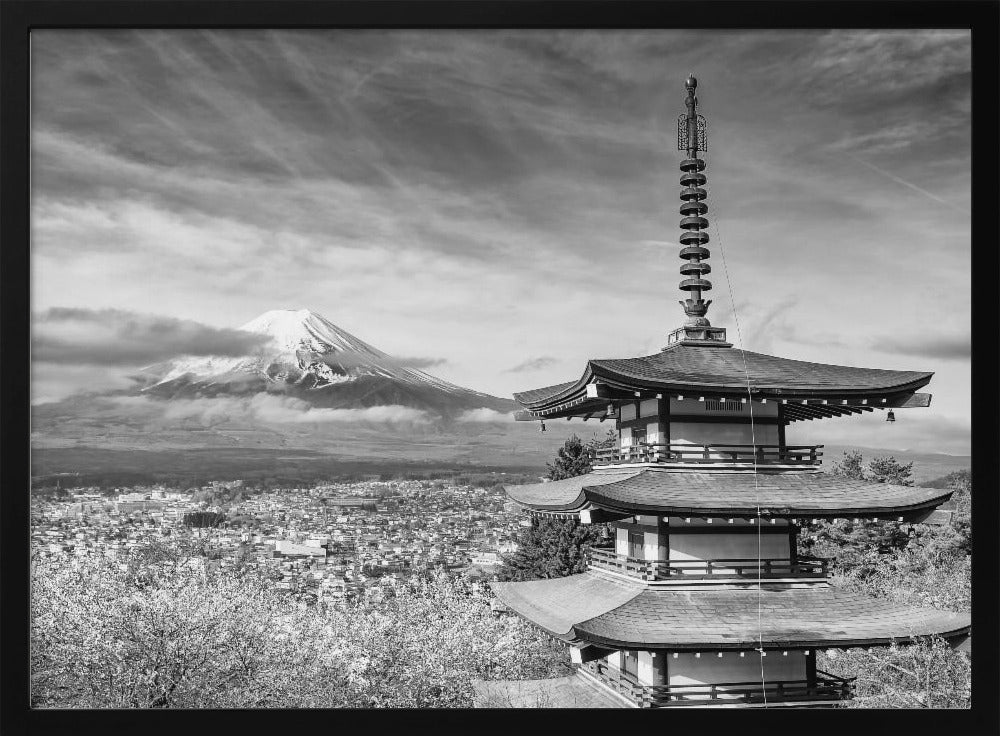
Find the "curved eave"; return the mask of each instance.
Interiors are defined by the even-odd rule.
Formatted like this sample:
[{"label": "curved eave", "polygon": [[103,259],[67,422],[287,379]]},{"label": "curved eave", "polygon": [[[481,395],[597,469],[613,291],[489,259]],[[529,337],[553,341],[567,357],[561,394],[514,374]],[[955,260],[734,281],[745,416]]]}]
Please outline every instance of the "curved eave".
[{"label": "curved eave", "polygon": [[567,642],[578,641],[573,629],[576,622],[600,616],[621,606],[641,593],[643,588],[628,581],[613,581],[594,575],[585,573],[566,577],[520,582],[494,582],[490,586],[498,598],[511,610],[553,636]]},{"label": "curved eave", "polygon": [[535,512],[569,515],[589,506],[624,515],[640,514],[694,516],[755,516],[759,507],[763,515],[779,518],[893,517],[933,509],[950,499],[953,491],[857,481],[819,472],[767,473],[738,472],[704,472],[622,468],[608,471],[598,471],[561,481],[506,487],[507,495],[520,506]]},{"label": "curved eave", "polygon": [[953,638],[968,635],[972,625],[968,614],[904,606],[826,585],[797,588],[769,586],[713,590],[685,591],[647,588],[640,583],[621,582],[588,572],[557,579],[491,584],[498,598],[519,616],[565,642],[593,644],[616,649],[727,650],[757,648],[800,648],[877,646],[932,635]]},{"label": "curved eave", "polygon": [[[782,380],[770,374],[750,372],[751,391],[754,397],[775,400],[837,399],[842,400],[873,398],[904,397],[927,385],[933,377],[933,372],[891,371],[811,363],[752,353],[747,354],[765,363],[771,361],[772,365],[761,370],[776,374],[810,370],[817,374],[816,383]],[[747,380],[735,371],[731,378],[720,380],[694,380],[698,366],[693,366],[677,372],[679,377],[654,378],[616,367],[622,364],[650,359],[658,356],[630,359],[597,359],[589,361],[581,377],[577,380],[514,394],[515,400],[529,411],[543,413],[548,417],[580,415],[580,411],[567,411],[587,400],[587,385],[596,381],[627,392],[642,391],[665,393],[715,393],[739,395],[747,392]],[[666,377],[673,371],[669,366],[652,366],[647,372],[661,371]],[[708,368],[702,372],[714,374],[729,369],[725,364]],[[869,377],[869,385],[858,386],[858,375]],[[608,402],[601,400],[590,400],[594,409]],[[823,372],[843,375],[837,382]],[[877,381],[882,374],[889,374],[884,376],[884,384]],[[665,353],[682,348],[670,348]]]},{"label": "curved eave", "polygon": [[582,475],[554,481],[532,484],[504,486],[509,498],[521,507],[533,511],[575,513],[588,505],[585,489],[596,489],[603,485],[613,483],[633,477],[643,472],[639,467],[632,469],[616,469],[604,471],[595,471]]},{"label": "curved eave", "polygon": [[765,587],[759,592],[755,589],[687,592],[648,590],[610,612],[576,623],[573,634],[588,643],[615,648],[645,647],[676,650],[769,648],[796,647],[804,648],[878,646],[934,635],[951,638],[967,635],[972,627],[969,614],[903,606],[831,586],[778,589]]}]

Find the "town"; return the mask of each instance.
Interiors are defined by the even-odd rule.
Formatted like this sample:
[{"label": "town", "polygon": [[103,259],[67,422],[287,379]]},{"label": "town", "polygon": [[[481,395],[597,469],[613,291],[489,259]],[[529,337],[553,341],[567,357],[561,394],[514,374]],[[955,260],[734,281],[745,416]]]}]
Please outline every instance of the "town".
[{"label": "town", "polygon": [[376,481],[322,484],[314,487],[261,490],[237,481],[215,481],[204,487],[179,490],[157,485],[104,490],[94,487],[66,489],[54,494],[32,496],[32,556],[73,559],[94,555],[123,560],[131,551],[158,542],[196,540],[203,554],[195,561],[209,569],[257,562],[277,588],[305,604],[339,607],[363,594],[378,594],[377,581],[387,576],[397,580],[441,567],[450,573],[476,579],[492,579],[504,555],[516,550],[514,539],[519,526],[531,523],[515,512],[499,484],[484,487],[437,480]]}]

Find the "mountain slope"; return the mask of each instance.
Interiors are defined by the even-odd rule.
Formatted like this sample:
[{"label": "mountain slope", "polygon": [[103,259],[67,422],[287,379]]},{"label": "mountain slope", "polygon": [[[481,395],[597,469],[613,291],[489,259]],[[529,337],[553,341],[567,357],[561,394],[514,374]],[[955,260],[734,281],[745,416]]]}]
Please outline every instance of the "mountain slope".
[{"label": "mountain slope", "polygon": [[457,386],[410,366],[366,343],[316,313],[304,310],[270,310],[239,328],[262,336],[262,347],[250,355],[231,357],[183,357],[144,369],[150,383],[142,391],[148,395],[168,399],[252,394],[264,391],[286,394],[323,408],[367,408],[375,406],[398,405],[421,409],[449,418],[469,409],[486,408],[506,412],[514,408],[513,402]]}]

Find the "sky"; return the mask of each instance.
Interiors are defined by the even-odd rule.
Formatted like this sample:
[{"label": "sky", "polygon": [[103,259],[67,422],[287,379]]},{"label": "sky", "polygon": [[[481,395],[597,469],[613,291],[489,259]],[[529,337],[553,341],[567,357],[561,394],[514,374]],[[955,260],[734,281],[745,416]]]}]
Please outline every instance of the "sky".
[{"label": "sky", "polygon": [[684,319],[679,293],[677,117],[684,112],[684,78],[696,74],[700,112],[707,118],[712,324],[729,328],[730,341],[748,350],[825,363],[935,372],[930,409],[897,412],[892,426],[881,415],[804,424],[790,439],[962,454],[969,452],[971,395],[970,205],[971,37],[965,31],[82,31],[32,32],[32,219],[33,401],[55,400],[76,391],[125,386],[136,369],[172,354],[238,354],[246,344],[237,328],[267,310],[308,308],[389,354],[411,356],[448,381],[499,396],[575,379],[589,359],[654,354]]}]

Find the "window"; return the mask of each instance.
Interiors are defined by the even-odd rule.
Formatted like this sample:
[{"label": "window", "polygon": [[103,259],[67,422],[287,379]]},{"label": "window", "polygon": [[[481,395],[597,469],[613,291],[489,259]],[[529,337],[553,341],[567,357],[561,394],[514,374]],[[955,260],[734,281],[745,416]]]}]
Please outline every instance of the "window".
[{"label": "window", "polygon": [[714,400],[706,399],[705,404],[705,411],[731,411],[742,412],[743,408],[743,404],[741,401],[721,400]]}]

